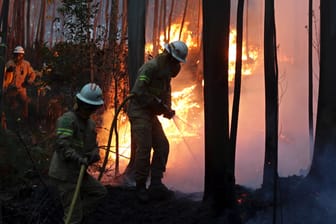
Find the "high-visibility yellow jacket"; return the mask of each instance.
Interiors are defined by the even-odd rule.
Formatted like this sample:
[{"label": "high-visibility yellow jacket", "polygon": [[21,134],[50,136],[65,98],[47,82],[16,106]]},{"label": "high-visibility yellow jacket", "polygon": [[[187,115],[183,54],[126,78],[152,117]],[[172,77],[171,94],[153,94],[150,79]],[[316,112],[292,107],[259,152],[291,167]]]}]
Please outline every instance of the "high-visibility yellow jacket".
[{"label": "high-visibility yellow jacket", "polygon": [[49,169],[49,176],[58,179],[65,181],[76,182],[79,174],[80,169],[80,165],[77,159],[80,157],[86,157],[88,158],[94,155],[99,156],[99,152],[98,145],[96,139],[96,124],[92,119],[84,120],[78,116],[75,112],[70,111],[65,113],[60,117],[58,119],[56,125],[56,137],[54,145],[54,152],[51,161]]}]

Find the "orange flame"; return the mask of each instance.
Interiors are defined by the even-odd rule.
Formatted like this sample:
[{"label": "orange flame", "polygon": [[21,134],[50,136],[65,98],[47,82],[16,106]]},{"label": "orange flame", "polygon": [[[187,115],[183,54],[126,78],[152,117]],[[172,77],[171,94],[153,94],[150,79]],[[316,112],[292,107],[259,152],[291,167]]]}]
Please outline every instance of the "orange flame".
[{"label": "orange flame", "polygon": [[[250,47],[247,52],[246,46],[246,42],[243,42],[242,57],[242,75],[246,76],[251,75],[254,69],[255,63],[258,58],[258,49],[256,48],[252,48]],[[237,33],[235,29],[230,30],[229,51],[229,80],[231,83],[234,79],[235,72],[236,52],[236,39]]]},{"label": "orange flame", "polygon": [[[192,138],[196,138],[200,136],[199,132],[202,128],[202,123],[200,117],[200,106],[193,97],[195,97],[196,85],[190,85],[179,91],[172,92],[172,108],[176,110],[177,116],[173,119],[169,120],[162,117],[159,117],[168,139],[171,144],[171,148],[185,142],[185,137]],[[118,119],[120,165],[121,171],[128,164],[130,155],[130,125],[127,117],[125,113],[120,113]],[[254,69],[255,63],[258,58],[258,49],[249,47],[248,51],[246,48],[246,43],[243,41],[243,54],[242,58],[243,62],[242,69],[242,75],[251,75]],[[106,148],[106,144],[108,141],[109,129],[115,112],[110,109],[103,114],[103,123],[104,129],[100,129],[98,133],[98,140],[99,144]],[[229,81],[234,81],[236,52],[236,30],[232,29],[230,33],[229,60]],[[188,30],[188,21],[184,26],[181,39],[188,45],[189,49],[193,49],[197,50],[198,46],[197,41],[194,40],[192,32]],[[173,24],[170,29],[170,41],[178,40],[181,24]],[[115,157],[115,153],[110,153],[108,167],[112,167],[114,165]],[[153,43],[146,43],[146,52],[153,53]],[[179,160],[178,155],[170,155],[169,161],[172,163]],[[112,139],[112,142],[110,150],[115,152],[115,134]],[[164,34],[161,34],[160,39],[160,45],[163,49],[164,43]],[[101,155],[103,158],[106,154],[102,151]]]},{"label": "orange flame", "polygon": [[[193,93],[195,91],[196,85],[193,85],[172,93],[172,108],[174,108],[178,117],[175,121],[166,119],[161,116],[158,118],[161,122],[167,136],[172,145],[182,142],[184,137],[188,137],[199,136],[198,131],[200,127],[188,123],[187,121],[192,119],[192,113],[195,109],[200,108],[199,104],[192,99]],[[120,158],[120,167],[124,168],[127,164],[130,156],[130,125],[127,117],[125,113],[120,113],[118,117],[119,150]],[[103,115],[103,124],[104,128],[98,130],[98,140],[99,144],[102,148],[106,148],[106,145],[108,141],[109,132],[109,128],[107,128],[111,123],[113,119],[113,111],[107,110]],[[110,153],[109,158],[108,167],[112,167],[114,165],[115,157],[115,153]],[[113,152],[115,151],[115,133],[112,139],[111,146],[109,150]],[[101,155],[103,158],[106,154],[102,151]]]}]

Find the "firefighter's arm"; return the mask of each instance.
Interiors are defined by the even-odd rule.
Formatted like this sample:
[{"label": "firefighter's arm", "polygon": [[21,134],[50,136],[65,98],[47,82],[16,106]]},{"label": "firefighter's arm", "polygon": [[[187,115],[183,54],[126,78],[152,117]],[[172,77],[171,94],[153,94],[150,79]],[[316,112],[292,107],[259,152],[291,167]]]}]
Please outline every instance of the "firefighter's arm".
[{"label": "firefighter's arm", "polygon": [[27,68],[27,75],[26,79],[27,77],[27,82],[30,84],[32,84],[34,81],[36,77],[36,74],[34,70],[28,61]]},{"label": "firefighter's arm", "polygon": [[138,76],[136,80],[133,88],[131,92],[135,97],[136,101],[145,107],[146,107],[154,100],[154,96],[150,93],[149,88],[150,82],[151,84],[153,74],[155,70],[154,66],[150,66],[149,64],[139,69]]},{"label": "firefighter's arm", "polygon": [[85,154],[88,159],[88,164],[90,165],[99,161],[100,159],[99,150],[97,144],[96,147],[93,148],[93,150]]},{"label": "firefighter's arm", "polygon": [[68,118],[61,118],[57,120],[56,133],[56,143],[55,141],[56,150],[63,158],[66,161],[72,161],[77,163],[80,165],[88,165],[88,158],[79,154],[73,146],[72,141],[73,132],[72,121]]}]

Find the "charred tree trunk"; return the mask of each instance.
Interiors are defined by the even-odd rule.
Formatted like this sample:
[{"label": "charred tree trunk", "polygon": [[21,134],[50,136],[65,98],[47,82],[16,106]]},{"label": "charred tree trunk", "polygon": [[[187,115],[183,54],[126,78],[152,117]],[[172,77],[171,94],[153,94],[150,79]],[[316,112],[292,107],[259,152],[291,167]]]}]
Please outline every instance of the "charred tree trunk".
[{"label": "charred tree trunk", "polygon": [[184,13],[183,14],[181,24],[179,35],[179,40],[181,40],[182,36],[183,29],[184,25],[187,12],[188,4],[188,2],[190,1],[186,0],[185,3]]},{"label": "charred tree trunk", "polygon": [[153,27],[153,33],[152,37],[153,47],[153,56],[157,54],[158,52],[158,48],[159,44],[158,40],[159,40],[159,21],[159,1],[157,0],[155,0],[154,9]]},{"label": "charred tree trunk", "polygon": [[313,43],[313,35],[312,30],[313,30],[312,26],[313,12],[313,7],[312,0],[309,0],[309,15],[308,19],[309,23],[308,28],[308,68],[309,73],[308,82],[308,115],[309,131],[309,135],[310,145],[309,143],[310,149],[310,160],[312,159],[314,139],[313,134],[314,136],[313,117],[313,59],[312,55]]},{"label": "charred tree trunk", "polygon": [[3,95],[3,91],[2,86],[3,88],[3,83],[4,71],[6,54],[6,50],[5,46],[7,45],[7,36],[8,22],[9,4],[9,0],[4,0],[2,4],[0,19],[0,26],[1,30],[0,35],[1,33],[0,46],[0,111],[1,125],[5,127],[5,117],[3,113],[4,112]]},{"label": "charred tree trunk", "polygon": [[[264,63],[265,85],[266,132],[265,153],[264,169],[263,182],[262,186],[267,198],[272,199],[272,195],[275,203],[277,197],[276,192],[277,194],[278,162],[278,70],[277,59],[276,36],[274,9],[274,0],[265,0],[265,9],[264,32]],[[273,194],[267,194],[270,190]],[[275,216],[275,209],[274,214]]]},{"label": "charred tree trunk", "polygon": [[168,38],[167,41],[169,44],[170,40],[170,34],[171,30],[172,18],[173,13],[175,4],[175,0],[172,0],[171,3],[170,11],[168,21],[168,32],[167,30],[168,34]]},{"label": "charred tree trunk", "polygon": [[[203,201],[209,203],[217,213],[226,208],[232,208],[234,204],[234,178],[230,172],[233,161],[230,161],[229,135],[228,96],[228,71],[229,49],[230,15],[230,1],[209,1],[203,0],[203,8],[204,12],[203,16],[204,60],[204,90],[205,136],[205,180]],[[218,26],[218,21],[221,21],[221,26]]]},{"label": "charred tree trunk", "polygon": [[[128,22],[128,66],[129,82],[130,90],[133,86],[137,76],[137,72],[140,67],[144,62],[145,37],[146,12],[146,0],[128,0],[128,16],[127,14]],[[128,165],[126,169],[125,173],[131,175],[134,171],[135,159],[136,147],[133,140],[133,138],[131,135],[131,157]]]},{"label": "charred tree trunk", "polygon": [[230,135],[230,145],[231,145],[230,149],[231,153],[230,157],[230,161],[234,161],[230,168],[232,176],[234,176],[235,162],[236,144],[238,124],[239,108],[240,99],[241,85],[241,80],[242,72],[241,74],[242,63],[242,59],[243,27],[244,5],[244,0],[238,0],[237,19],[237,24],[236,55],[236,64],[235,71],[234,90],[234,94],[232,110],[231,126]]},{"label": "charred tree trunk", "polygon": [[336,167],[336,106],[335,102],[336,94],[335,57],[334,57],[336,50],[336,2],[332,0],[326,0],[320,2],[321,30],[320,72],[319,87],[319,91],[317,111],[316,130],[314,152],[312,164],[309,176],[317,180],[320,186],[322,185],[334,188],[336,185],[336,177],[333,171]]}]

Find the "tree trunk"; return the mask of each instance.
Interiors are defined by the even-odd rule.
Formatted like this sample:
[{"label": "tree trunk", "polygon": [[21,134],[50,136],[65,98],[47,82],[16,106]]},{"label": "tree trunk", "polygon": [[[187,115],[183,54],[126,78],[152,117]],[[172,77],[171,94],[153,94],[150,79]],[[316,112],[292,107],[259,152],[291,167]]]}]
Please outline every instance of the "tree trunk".
[{"label": "tree trunk", "polygon": [[26,45],[28,48],[32,47],[32,44],[29,37],[30,37],[30,33],[31,31],[30,27],[31,19],[30,21],[31,15],[31,0],[27,0],[27,9],[26,26]]},{"label": "tree trunk", "polygon": [[168,36],[167,41],[169,44],[170,40],[171,25],[172,23],[172,16],[174,9],[175,4],[175,0],[171,0],[171,4],[169,16],[168,21],[168,29],[167,33],[168,31]]},{"label": "tree trunk", "polygon": [[[266,193],[269,191],[273,192],[274,209],[276,206],[277,191],[278,165],[278,70],[277,59],[276,36],[274,9],[274,0],[265,0],[265,9],[264,32],[264,63],[265,85],[265,97],[266,119],[266,130],[265,155],[264,168],[263,183],[262,185],[263,189]],[[267,197],[273,194],[265,194]],[[275,209],[274,214],[275,216]]]},{"label": "tree trunk", "polygon": [[313,117],[313,60],[312,56],[313,42],[312,29],[313,29],[312,25],[313,15],[313,9],[312,0],[309,0],[309,13],[308,21],[309,19],[308,32],[308,68],[309,74],[308,72],[309,77],[308,78],[308,115],[309,131],[309,135],[310,145],[309,143],[310,151],[310,160],[312,160],[314,143],[314,139],[313,134],[314,136]]},{"label": "tree trunk", "polygon": [[[0,19],[0,23],[1,31],[0,36],[1,34],[0,44],[6,46],[7,42],[7,34],[8,24],[9,4],[9,0],[4,0],[2,5]],[[5,115],[3,114],[4,110],[3,97],[2,98],[3,86],[3,82],[4,72],[6,53],[6,48],[4,47],[0,47],[0,111],[1,125],[5,127]]]},{"label": "tree trunk", "polygon": [[320,2],[321,30],[320,69],[319,90],[317,112],[314,154],[311,168],[309,176],[317,180],[320,186],[323,185],[334,188],[336,185],[336,178],[334,172],[330,172],[336,168],[336,106],[335,102],[336,94],[335,57],[334,57],[336,50],[336,1],[330,0],[326,0]]},{"label": "tree trunk", "polygon": [[236,51],[236,64],[235,71],[234,90],[234,94],[232,110],[231,124],[230,137],[230,146],[231,144],[230,151],[230,159],[228,159],[234,163],[229,167],[231,170],[231,175],[234,176],[235,164],[235,160],[236,144],[238,124],[239,108],[240,99],[241,85],[241,80],[242,72],[241,74],[242,62],[242,53],[243,27],[244,5],[244,0],[238,0],[237,19],[237,28]]},{"label": "tree trunk", "polygon": [[[228,88],[228,69],[229,49],[230,15],[230,1],[209,1],[203,0],[203,12],[204,62],[204,96],[205,130],[205,177],[203,201],[209,203],[216,212],[220,212],[225,208],[232,208],[234,204],[234,178],[231,174],[229,169],[230,165],[229,157],[230,153],[229,144]],[[220,20],[222,26],[217,26]]]},{"label": "tree trunk", "polygon": [[152,51],[153,56],[157,54],[158,53],[159,39],[159,18],[159,1],[157,0],[155,0],[154,9],[153,26],[153,33],[152,37],[153,47],[153,53]]},{"label": "tree trunk", "polygon": [[16,45],[20,45],[24,46],[25,45],[24,40],[24,32],[25,28],[24,26],[24,22],[23,18],[25,18],[24,10],[25,6],[25,0],[20,1],[16,0],[17,1],[14,1],[13,13],[12,30],[12,37],[15,39],[12,39],[12,46],[8,46],[13,49]]},{"label": "tree trunk", "polygon": [[[128,8],[128,12],[127,16],[128,20],[128,65],[129,83],[130,89],[132,88],[136,79],[138,70],[144,62],[145,37],[146,13],[146,0],[128,0],[127,6]],[[131,136],[131,157],[128,165],[125,172],[127,174],[132,174],[134,171],[135,159],[135,155],[136,147],[133,140],[133,136]]]},{"label": "tree trunk", "polygon": [[179,41],[182,37],[182,34],[184,25],[187,12],[188,4],[189,1],[187,0],[185,2],[184,12],[182,18],[180,30],[179,35]]}]

